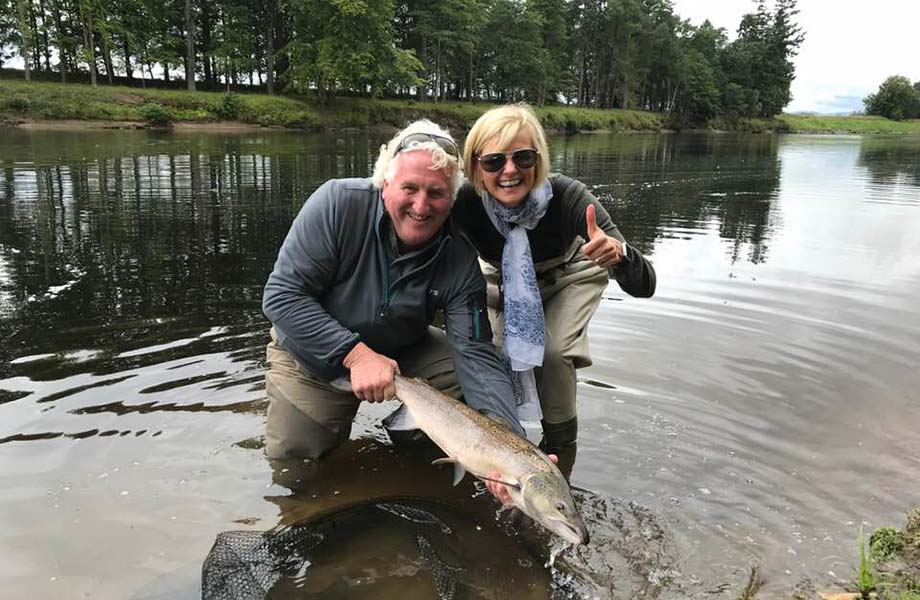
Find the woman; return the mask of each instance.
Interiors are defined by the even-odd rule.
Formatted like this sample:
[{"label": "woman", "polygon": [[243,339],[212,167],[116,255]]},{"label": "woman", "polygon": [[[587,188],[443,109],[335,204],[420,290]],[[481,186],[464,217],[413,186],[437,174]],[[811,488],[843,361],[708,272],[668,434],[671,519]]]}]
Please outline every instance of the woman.
[{"label": "woman", "polygon": [[495,341],[518,376],[518,394],[525,400],[538,396],[543,431],[542,450],[559,455],[559,466],[568,478],[575,460],[577,432],[575,369],[591,365],[586,334],[587,327],[611,276],[630,296],[652,297],[656,280],[652,264],[626,242],[604,208],[582,183],[558,174],[549,175],[548,144],[541,124],[527,105],[500,106],[481,115],[468,134],[463,154],[468,181],[459,191],[452,213],[455,222],[472,241],[484,262],[483,268],[489,287],[489,306]]}]

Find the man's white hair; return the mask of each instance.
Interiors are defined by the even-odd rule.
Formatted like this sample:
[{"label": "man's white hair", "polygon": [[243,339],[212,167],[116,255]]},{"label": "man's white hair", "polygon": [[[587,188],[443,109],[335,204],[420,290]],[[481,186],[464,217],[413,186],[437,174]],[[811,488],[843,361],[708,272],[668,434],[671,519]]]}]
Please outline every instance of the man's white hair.
[{"label": "man's white hair", "polygon": [[448,131],[427,119],[421,119],[410,124],[399,132],[387,143],[382,145],[375,166],[373,176],[373,185],[381,190],[385,181],[390,181],[395,174],[399,161],[399,156],[405,153],[424,150],[431,153],[432,159],[432,170],[444,170],[447,174],[450,185],[451,202],[455,199],[456,193],[463,181],[463,167],[462,160],[459,156],[455,157],[449,154],[434,141],[418,143],[397,153],[397,149],[404,138],[410,135],[420,133],[447,138],[457,144]]}]

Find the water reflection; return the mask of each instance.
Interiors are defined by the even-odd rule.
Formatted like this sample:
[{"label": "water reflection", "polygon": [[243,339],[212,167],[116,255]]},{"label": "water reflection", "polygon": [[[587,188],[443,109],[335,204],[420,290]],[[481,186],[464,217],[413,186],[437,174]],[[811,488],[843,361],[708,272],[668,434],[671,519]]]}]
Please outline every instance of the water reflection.
[{"label": "water reflection", "polygon": [[[32,345],[60,326],[89,319],[95,324],[117,324],[128,320],[257,308],[263,282],[291,219],[311,190],[330,177],[368,174],[376,145],[365,136],[160,136],[143,132],[30,134],[13,131],[0,144],[0,262],[3,274],[2,311],[14,334],[5,336],[7,350],[29,341],[30,351],[55,351],[59,348]],[[713,228],[731,243],[731,260],[765,261],[772,229],[770,202],[775,198],[780,169],[775,139],[663,136],[624,137],[612,145],[608,137],[590,136],[553,139],[553,168],[580,176],[609,205],[626,237],[646,253],[653,253],[657,241],[672,236],[701,235]]]},{"label": "water reflection", "polygon": [[[920,499],[904,481],[916,478],[920,443],[913,425],[920,416],[913,357],[920,353],[918,183],[920,140],[829,136],[681,135],[553,137],[552,168],[581,179],[604,200],[626,237],[654,260],[661,285],[654,299],[635,303],[611,286],[590,328],[594,366],[580,374],[579,397],[584,444],[572,481],[592,491],[582,496],[596,545],[559,559],[592,596],[737,598],[749,571],[748,559],[759,559],[775,589],[789,589],[800,577],[849,572],[849,545],[860,520],[878,518],[873,526],[898,522]],[[0,561],[11,596],[60,597],[60,581],[91,596],[125,597],[144,581],[201,561],[216,534],[239,522],[263,530],[304,497],[273,475],[261,452],[266,324],[259,307],[261,289],[289,223],[310,191],[329,178],[369,174],[382,134],[161,135],[144,132],[35,133],[6,131],[0,139],[0,486],[13,492],[0,501],[3,537],[19,551]],[[361,498],[383,471],[345,466],[317,492]],[[449,475],[398,459],[406,480],[425,490]],[[354,437],[384,440],[376,405],[358,414]],[[375,460],[391,461],[389,446],[374,451]]]},{"label": "water reflection", "polygon": [[771,208],[778,191],[781,168],[776,137],[721,135],[663,135],[656,136],[625,136],[612,145],[606,136],[581,136],[553,140],[553,167],[565,173],[577,173],[611,210],[617,223],[628,239],[645,253],[653,253],[657,241],[667,238],[704,235],[716,230],[720,237],[731,242],[728,251],[732,262],[747,261],[758,263],[766,260],[770,239],[776,226]]},{"label": "water reflection", "polygon": [[861,140],[858,164],[868,170],[869,184],[877,193],[873,194],[873,200],[885,202],[895,202],[920,203],[920,138],[914,137],[868,137]]}]

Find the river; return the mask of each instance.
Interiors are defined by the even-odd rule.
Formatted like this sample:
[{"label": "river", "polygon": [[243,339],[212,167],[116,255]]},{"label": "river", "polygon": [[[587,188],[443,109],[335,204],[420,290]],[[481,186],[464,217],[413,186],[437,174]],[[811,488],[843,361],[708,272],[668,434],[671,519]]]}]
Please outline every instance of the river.
[{"label": "river", "polygon": [[[654,299],[630,299],[612,282],[589,329],[594,365],[579,372],[580,441],[572,483],[584,491],[592,545],[558,563],[582,579],[582,593],[599,597],[738,598],[754,562],[765,579],[763,598],[802,586],[839,588],[855,578],[859,529],[903,525],[907,510],[920,505],[920,142],[917,137],[696,134],[625,135],[594,134],[551,138],[552,168],[582,180],[597,194],[629,241],[652,259],[659,276]],[[265,406],[263,375],[267,324],[260,310],[261,290],[291,220],[311,191],[328,178],[368,175],[383,133],[162,133],[141,131],[33,132],[5,129],[0,137],[0,490],[0,598],[196,596],[200,566],[218,532],[234,529],[266,530],[311,510],[310,501],[449,486],[449,477],[423,464],[404,466],[384,441],[379,410],[361,410],[351,443],[340,451],[336,472],[303,500],[273,473],[260,448]],[[466,503],[489,504],[460,488]],[[378,466],[395,477],[367,477]]]}]

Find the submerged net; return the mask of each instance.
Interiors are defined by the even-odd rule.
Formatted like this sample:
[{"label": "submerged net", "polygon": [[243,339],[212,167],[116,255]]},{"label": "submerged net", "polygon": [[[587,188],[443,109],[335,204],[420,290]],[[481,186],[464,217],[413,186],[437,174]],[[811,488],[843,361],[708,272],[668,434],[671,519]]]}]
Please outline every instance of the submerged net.
[{"label": "submerged net", "polygon": [[[270,597],[272,589],[284,577],[302,570],[304,564],[309,564],[307,555],[326,539],[322,530],[335,524],[310,522],[272,531],[227,531],[219,534],[202,567],[202,600],[262,600]],[[453,533],[450,527],[432,513],[420,507],[397,502],[380,502],[359,508],[376,510],[403,520],[415,533],[419,560],[431,573],[435,587],[441,600],[453,600],[457,584],[453,576],[464,570],[436,553],[427,536]],[[339,522],[346,520],[360,509],[353,509],[337,516]]]},{"label": "submerged net", "polygon": [[[271,598],[420,597],[454,600],[461,598],[580,598],[571,578],[546,568],[538,550],[512,533],[502,533],[503,527],[485,528],[483,522],[444,511],[445,505],[424,501],[376,501],[287,527],[266,531],[231,531],[220,533],[202,566],[201,593],[202,600],[266,600]],[[371,572],[377,574],[372,580],[355,583]]]},{"label": "submerged net", "polygon": [[264,532],[246,531],[228,531],[219,534],[202,567],[202,600],[263,600],[275,584],[290,567],[298,565],[306,552],[312,549],[322,541],[322,536],[313,532],[309,526],[295,526],[281,530]]}]

